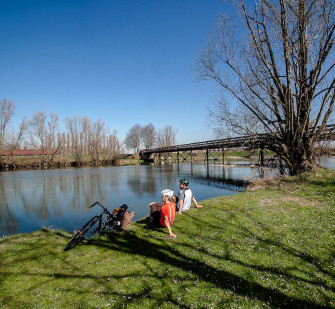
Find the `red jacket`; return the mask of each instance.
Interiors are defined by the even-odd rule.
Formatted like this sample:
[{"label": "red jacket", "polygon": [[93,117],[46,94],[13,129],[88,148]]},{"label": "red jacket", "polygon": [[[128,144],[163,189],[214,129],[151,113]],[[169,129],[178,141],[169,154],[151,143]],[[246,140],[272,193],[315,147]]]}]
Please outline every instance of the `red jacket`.
[{"label": "red jacket", "polygon": [[165,227],[166,227],[164,219],[164,217],[168,217],[169,224],[172,225],[174,221],[175,217],[175,203],[171,202],[166,202],[162,207],[160,211],[161,216],[160,221],[161,225]]}]

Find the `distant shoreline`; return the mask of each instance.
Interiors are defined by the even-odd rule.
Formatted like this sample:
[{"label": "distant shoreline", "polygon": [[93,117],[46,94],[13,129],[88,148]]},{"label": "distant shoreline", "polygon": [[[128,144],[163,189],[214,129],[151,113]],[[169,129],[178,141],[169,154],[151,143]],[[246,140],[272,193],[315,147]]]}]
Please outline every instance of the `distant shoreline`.
[{"label": "distant shoreline", "polygon": [[[95,167],[121,166],[136,165],[144,164],[139,158],[138,154],[124,154],[112,159],[102,159],[98,162],[94,162],[86,158],[85,158],[79,162],[74,161],[72,157],[56,157],[52,162],[46,163],[42,163],[40,158],[35,156],[33,157],[24,157],[16,158],[14,162],[4,162],[7,160],[3,160],[2,165],[0,162],[0,172],[17,171],[43,170],[62,169],[72,168]],[[248,156],[244,155],[237,155],[232,153],[232,155],[226,157],[226,160],[247,160],[258,159],[257,155]],[[203,157],[199,157],[190,162],[179,162],[179,164],[192,164],[190,163],[199,164],[204,162]],[[327,153],[319,157],[322,158],[331,158],[335,157],[335,153]],[[223,166],[241,166],[237,164],[221,163],[223,162],[214,165]],[[166,163],[174,163],[170,161]],[[253,165],[250,166],[257,167]]]}]

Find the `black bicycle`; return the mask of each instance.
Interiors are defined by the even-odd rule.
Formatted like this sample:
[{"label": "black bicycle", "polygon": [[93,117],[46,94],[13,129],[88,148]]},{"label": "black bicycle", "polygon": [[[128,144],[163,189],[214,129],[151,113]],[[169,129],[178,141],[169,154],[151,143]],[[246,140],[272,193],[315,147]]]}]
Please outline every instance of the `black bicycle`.
[{"label": "black bicycle", "polygon": [[[118,208],[114,209],[112,214],[109,212],[107,208],[106,208],[98,202],[96,202],[89,207],[91,208],[98,205],[102,208],[102,212],[98,215],[97,215],[92,218],[84,225],[79,229],[67,244],[64,248],[64,251],[68,250],[72,248],[80,242],[81,240],[86,238],[84,235],[91,230],[91,236],[98,232],[100,235],[104,235],[111,231],[115,228],[121,225],[121,220],[125,212],[128,211],[128,205],[124,204]],[[98,226],[92,230],[91,229],[98,221]]]}]

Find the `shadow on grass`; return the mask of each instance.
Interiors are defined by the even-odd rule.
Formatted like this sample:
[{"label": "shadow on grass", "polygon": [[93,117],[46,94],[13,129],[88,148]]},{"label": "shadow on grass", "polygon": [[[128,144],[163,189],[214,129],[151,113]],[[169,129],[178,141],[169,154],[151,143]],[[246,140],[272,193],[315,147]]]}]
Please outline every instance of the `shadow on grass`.
[{"label": "shadow on grass", "polygon": [[[235,223],[230,219],[225,221],[225,224],[233,227],[235,231],[238,231],[239,236],[248,239],[254,239],[259,243],[258,248],[263,246],[268,247],[272,246],[277,248],[278,251],[286,253],[293,257],[298,258],[307,263],[312,264],[321,273],[326,276],[330,277],[334,276],[331,272],[324,268],[320,260],[309,254],[283,243],[277,239],[274,239],[264,236],[259,236],[243,225],[239,225],[237,222]],[[277,268],[269,267],[265,267],[260,265],[246,264],[241,262],[229,255],[227,259],[231,262],[257,270],[264,271],[279,275],[285,275],[286,278],[298,280],[325,288],[327,290],[334,292],[335,290],[331,287],[325,284],[318,278],[318,281],[314,281],[298,277]],[[200,217],[196,217],[196,220],[202,225],[206,225],[210,227],[210,230],[220,231],[223,227],[216,224],[206,222]],[[261,222],[249,215],[249,220],[253,220],[261,229],[269,234],[272,230],[268,227],[263,225]],[[221,259],[223,257],[211,252],[212,256]],[[229,249],[222,242],[222,246],[229,252]],[[201,250],[205,253],[210,254],[202,248]],[[275,235],[272,235],[275,238]]]},{"label": "shadow on grass", "polygon": [[[266,287],[238,275],[212,266],[198,258],[191,257],[179,250],[184,246],[188,246],[194,250],[199,249],[190,244],[179,243],[169,239],[165,232],[163,237],[150,231],[146,235],[131,231],[119,233],[113,233],[107,238],[86,240],[81,249],[91,246],[97,246],[112,251],[121,251],[135,257],[142,256],[139,260],[147,270],[149,283],[142,280],[143,273],[141,269],[127,272],[126,265],[124,274],[108,273],[83,273],[82,267],[76,265],[76,259],[69,260],[69,255],[59,255],[59,245],[45,248],[42,243],[37,249],[34,243],[28,243],[22,238],[23,248],[15,263],[22,263],[26,261],[48,257],[52,258],[56,254],[55,258],[61,260],[62,269],[54,273],[48,264],[38,272],[33,269],[25,269],[22,275],[39,277],[39,280],[33,280],[28,292],[44,285],[49,285],[52,278],[64,280],[94,280],[103,288],[100,297],[119,298],[118,305],[124,299],[131,299],[127,302],[140,305],[149,300],[158,308],[167,303],[183,308],[190,308],[190,305],[184,304],[182,299],[177,298],[174,289],[167,285],[173,284],[173,279],[166,276],[169,270],[153,269],[151,261],[155,259],[166,266],[176,268],[184,272],[190,272],[201,281],[211,283],[205,292],[209,292],[212,287],[229,291],[244,298],[257,301],[262,301],[272,307],[291,308],[328,308],[311,301],[294,298],[279,291],[274,288]],[[142,282],[140,290],[133,292],[112,288],[110,286],[109,279],[124,280],[125,276]],[[77,293],[79,300],[86,293],[90,295],[94,293],[90,284],[84,284],[79,287],[75,286],[69,292],[69,285],[60,283],[60,292],[65,292]],[[230,261],[246,267],[253,267],[261,271],[272,272],[273,270],[251,265],[229,258],[209,253],[215,258]],[[181,274],[180,279],[185,281],[180,281],[181,286],[176,286],[180,289],[192,288],[194,280],[188,281]],[[164,293],[157,295],[157,287],[150,284],[160,282],[165,283]],[[11,269],[3,267],[1,274],[2,278],[20,274],[12,273]],[[216,303],[217,308],[225,306],[231,300],[227,298],[220,303]],[[63,232],[54,233],[61,238],[67,238]],[[282,248],[296,255],[296,252],[287,247]],[[250,235],[251,231],[245,230],[243,232]],[[319,286],[319,282],[310,283]],[[278,242],[276,246],[282,246]],[[204,251],[205,255],[210,252]],[[298,257],[302,258],[298,252]],[[6,298],[11,298],[10,294]]]},{"label": "shadow on grass", "polygon": [[[228,290],[240,295],[240,296],[262,301],[276,307],[307,308],[327,308],[311,301],[299,299],[287,295],[275,289],[263,286],[255,282],[249,281],[242,277],[228,272],[221,269],[214,268],[206,263],[194,258],[189,257],[168,245],[166,246],[164,240],[161,244],[153,243],[145,239],[139,238],[136,233],[129,231],[130,232],[119,234],[113,234],[109,236],[111,242],[100,240],[91,240],[88,244],[96,245],[108,248],[121,250],[127,254],[141,255],[146,258],[155,259],[166,264],[183,270],[195,274],[200,280],[205,281],[214,285],[218,288]],[[160,303],[166,302],[167,300],[172,301],[174,297],[164,297],[164,299],[155,299]],[[250,267],[250,265],[242,265],[246,267]],[[177,302],[176,303],[179,307],[181,304]],[[155,272],[151,268],[152,274]]]}]

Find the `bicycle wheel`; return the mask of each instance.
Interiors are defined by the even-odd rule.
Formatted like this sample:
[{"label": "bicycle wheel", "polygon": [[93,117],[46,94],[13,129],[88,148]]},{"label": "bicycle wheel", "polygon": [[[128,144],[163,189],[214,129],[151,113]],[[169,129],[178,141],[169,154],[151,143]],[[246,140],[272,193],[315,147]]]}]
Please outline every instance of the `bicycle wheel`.
[{"label": "bicycle wheel", "polygon": [[73,247],[81,240],[82,236],[77,232],[67,244],[64,248],[64,251],[66,251],[72,248]]},{"label": "bicycle wheel", "polygon": [[72,248],[80,242],[85,236],[84,236],[92,227],[98,220],[100,216],[94,216],[93,218],[88,221],[85,225],[80,228],[67,244],[64,248],[64,251],[66,251]]}]

